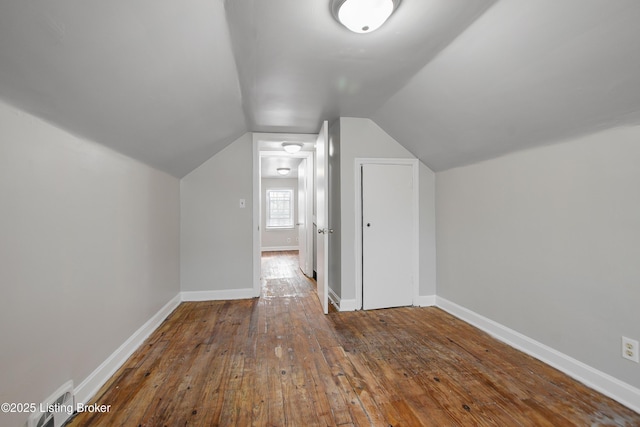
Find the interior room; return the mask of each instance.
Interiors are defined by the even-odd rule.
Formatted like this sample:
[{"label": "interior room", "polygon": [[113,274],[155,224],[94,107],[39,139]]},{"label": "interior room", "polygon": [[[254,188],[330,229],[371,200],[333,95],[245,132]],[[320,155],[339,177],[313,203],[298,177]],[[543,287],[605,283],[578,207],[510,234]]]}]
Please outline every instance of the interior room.
[{"label": "interior room", "polygon": [[69,425],[434,425],[640,425],[640,77],[640,2],[633,0],[372,0],[264,1],[246,0],[140,1],[0,1],[0,403],[0,425],[38,427]]}]

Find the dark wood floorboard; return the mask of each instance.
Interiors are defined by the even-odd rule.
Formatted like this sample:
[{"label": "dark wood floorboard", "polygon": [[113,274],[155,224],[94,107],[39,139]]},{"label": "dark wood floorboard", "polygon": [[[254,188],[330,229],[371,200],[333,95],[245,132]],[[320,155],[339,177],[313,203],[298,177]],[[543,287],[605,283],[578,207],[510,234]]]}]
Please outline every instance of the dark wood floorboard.
[{"label": "dark wood floorboard", "polygon": [[322,314],[313,282],[303,276],[297,266],[297,252],[263,253],[263,285],[260,299],[182,303],[96,395],[93,402],[112,406],[107,414],[77,414],[69,426],[469,426],[640,426],[640,415],[575,381],[560,372],[496,340],[437,308],[407,308]]}]

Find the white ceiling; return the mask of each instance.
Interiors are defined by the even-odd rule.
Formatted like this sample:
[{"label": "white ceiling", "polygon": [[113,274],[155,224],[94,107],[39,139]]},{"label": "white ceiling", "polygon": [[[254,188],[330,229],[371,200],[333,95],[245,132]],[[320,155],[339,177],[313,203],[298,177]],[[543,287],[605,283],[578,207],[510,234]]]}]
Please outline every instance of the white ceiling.
[{"label": "white ceiling", "polygon": [[384,27],[368,35],[352,34],[333,20],[327,0],[300,1],[282,0],[109,0],[0,0],[0,98],[75,134],[89,138],[179,177],[189,172],[246,131],[316,133],[322,120],[342,116],[369,117],[436,171],[610,127],[640,123],[640,0],[405,0]]},{"label": "white ceiling", "polygon": [[265,132],[293,132],[306,133],[319,131],[321,119],[332,119],[342,116],[368,117],[447,45],[494,1],[488,0],[405,0],[385,25],[377,31],[369,34],[354,34],[334,20],[330,10],[330,0],[300,1],[274,0],[229,0],[225,3],[243,97],[243,106],[249,127],[253,130]]},{"label": "white ceiling", "polygon": [[[298,178],[298,166],[303,159],[284,155],[280,157],[261,157],[261,178],[276,178],[280,179],[293,178]],[[290,172],[288,175],[284,176],[278,174],[277,169],[280,168],[289,168]]]},{"label": "white ceiling", "polygon": [[[274,133],[255,133],[254,136],[258,143],[258,149],[260,153],[260,159],[261,165],[260,172],[262,178],[298,178],[297,170],[305,152],[314,152],[317,136],[310,134]],[[284,142],[294,142],[302,144],[301,151],[295,154],[290,154],[284,151],[282,144]],[[284,176],[278,174],[276,169],[281,167],[288,168],[292,171],[288,175]]]}]

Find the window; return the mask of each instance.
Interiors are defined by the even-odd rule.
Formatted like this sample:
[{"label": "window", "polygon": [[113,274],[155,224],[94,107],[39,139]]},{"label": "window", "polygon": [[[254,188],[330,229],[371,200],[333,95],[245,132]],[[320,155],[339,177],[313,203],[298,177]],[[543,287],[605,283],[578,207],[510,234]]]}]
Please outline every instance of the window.
[{"label": "window", "polygon": [[269,189],[266,193],[267,200],[266,225],[267,228],[294,228],[294,210],[293,189]]}]

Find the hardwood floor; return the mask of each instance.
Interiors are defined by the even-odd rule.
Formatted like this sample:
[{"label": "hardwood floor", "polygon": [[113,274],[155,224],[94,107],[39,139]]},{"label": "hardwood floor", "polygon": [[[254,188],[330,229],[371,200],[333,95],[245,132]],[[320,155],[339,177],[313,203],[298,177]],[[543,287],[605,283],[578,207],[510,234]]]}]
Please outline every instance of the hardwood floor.
[{"label": "hardwood floor", "polygon": [[99,392],[94,402],[112,406],[107,414],[80,413],[71,421],[70,426],[249,426],[593,426],[640,426],[640,415],[571,379],[558,371],[493,339],[486,334],[436,308],[409,308],[322,314],[313,283],[298,272],[296,252],[265,253],[262,263],[264,280],[261,298],[252,300],[182,303],[161,326]]}]

